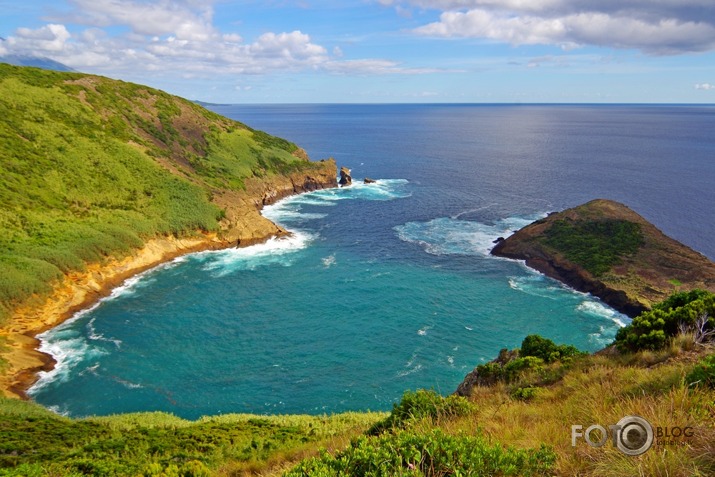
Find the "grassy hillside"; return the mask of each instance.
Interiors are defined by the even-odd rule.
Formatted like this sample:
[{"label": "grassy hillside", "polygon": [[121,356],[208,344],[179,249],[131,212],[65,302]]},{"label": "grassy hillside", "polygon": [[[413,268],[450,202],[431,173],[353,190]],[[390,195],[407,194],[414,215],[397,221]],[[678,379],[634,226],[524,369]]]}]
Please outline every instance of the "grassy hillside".
[{"label": "grassy hillside", "polygon": [[[146,413],[76,419],[60,417],[34,404],[15,400],[0,400],[0,476],[239,476],[243,475],[330,476],[557,476],[629,477],[652,476],[686,477],[715,475],[715,346],[712,322],[691,322],[691,316],[712,313],[715,295],[703,292],[675,294],[655,309],[668,310],[679,325],[658,348],[634,352],[613,346],[593,356],[535,335],[527,336],[518,350],[502,350],[495,361],[477,366],[465,379],[455,395],[443,397],[432,391],[406,392],[390,413],[349,413],[330,416],[278,416],[226,415],[186,421],[164,413]],[[595,423],[607,429],[627,416],[639,416],[649,422],[653,431],[653,444],[637,456],[625,455],[614,443],[613,433],[601,447],[590,446],[571,426],[580,426],[581,433]],[[624,330],[628,334],[639,331],[649,311]],[[602,434],[597,430],[589,437],[597,442]]]},{"label": "grassy hillside", "polygon": [[180,236],[201,231],[218,232],[226,211],[211,201],[217,194],[243,190],[246,179],[313,168],[296,145],[205,110],[201,106],[147,87],[83,74],[53,72],[0,64],[0,239],[0,323],[11,308],[34,294],[46,293],[52,280],[71,270],[81,270],[86,263],[124,255],[150,237],[168,234]]},{"label": "grassy hillside", "polygon": [[[457,396],[442,397],[431,391],[407,392],[390,413],[348,413],[328,417],[227,415],[190,422],[160,412],[81,419],[65,419],[28,402],[0,399],[0,475],[19,476],[139,475],[148,476],[238,476],[245,475],[324,476],[563,476],[626,477],[655,476],[684,477],[715,475],[715,355],[712,345],[700,346],[690,334],[677,336],[666,348],[656,352],[584,354],[542,338],[528,337],[520,349],[501,353],[501,361],[476,368],[485,379],[471,382],[468,398]],[[626,456],[610,440],[602,447],[591,447],[579,436],[573,445],[572,426],[611,425],[630,415],[642,416],[653,426],[654,440],[652,447],[639,456]]]},{"label": "grassy hillside", "polygon": [[18,476],[74,476],[85,475],[108,476],[184,476],[239,475],[267,469],[287,461],[298,459],[318,447],[336,448],[345,446],[350,438],[364,431],[385,415],[378,413],[347,413],[327,417],[296,416],[225,415],[188,422],[171,415],[160,413],[131,414],[76,420],[64,418],[31,403],[0,398],[0,475]]},{"label": "grassy hillside", "polygon": [[525,227],[505,240],[500,241],[491,252],[496,255],[523,260],[530,266],[581,291],[594,294],[616,309],[632,316],[667,298],[672,292],[699,289],[715,291],[715,265],[703,255],[666,236],[652,224],[624,205],[613,201],[598,199],[576,207],[552,214]]}]

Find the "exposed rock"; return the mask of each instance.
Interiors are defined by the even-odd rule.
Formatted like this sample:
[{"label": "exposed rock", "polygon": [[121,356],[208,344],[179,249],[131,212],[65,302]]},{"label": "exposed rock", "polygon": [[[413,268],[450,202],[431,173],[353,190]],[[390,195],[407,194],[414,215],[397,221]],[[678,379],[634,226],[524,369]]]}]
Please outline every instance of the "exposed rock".
[{"label": "exposed rock", "polygon": [[347,186],[352,184],[351,170],[344,166],[340,168],[340,178],[339,182],[340,186]]},{"label": "exposed rock", "polygon": [[505,240],[504,237],[499,237],[496,239],[491,243],[497,244]]},{"label": "exposed rock", "polygon": [[[456,395],[467,397],[471,395],[472,391],[475,386],[484,386],[494,384],[495,380],[493,377],[484,377],[479,375],[478,368],[476,368],[466,375],[464,380],[459,385],[455,393]],[[519,357],[519,349],[510,350],[504,348],[501,349],[497,358],[491,361],[491,362],[502,366]]]},{"label": "exposed rock", "polygon": [[329,188],[337,187],[337,167],[333,158],[312,163],[303,170],[284,175],[277,175],[261,178],[250,178],[245,181],[245,191],[217,191],[214,196],[213,201],[225,211],[226,218],[221,223],[222,228],[221,239],[241,247],[263,242],[272,237],[288,234],[287,232],[260,214],[262,207],[294,194]]},{"label": "exposed rock", "polygon": [[369,184],[376,183],[377,181],[373,179],[365,177],[364,182],[365,184]]},{"label": "exposed rock", "polygon": [[[526,261],[527,265],[580,291],[593,294],[612,307],[630,316],[634,316],[647,309],[654,303],[661,301],[674,292],[699,288],[715,292],[715,265],[703,255],[667,236],[639,215],[624,205],[613,201],[598,199],[577,207],[552,214],[525,227],[496,245],[491,253],[498,256]],[[606,272],[596,276],[544,242],[548,233],[556,221],[572,224],[597,223],[610,220],[630,222],[638,225],[643,241],[634,253],[625,254]]]}]

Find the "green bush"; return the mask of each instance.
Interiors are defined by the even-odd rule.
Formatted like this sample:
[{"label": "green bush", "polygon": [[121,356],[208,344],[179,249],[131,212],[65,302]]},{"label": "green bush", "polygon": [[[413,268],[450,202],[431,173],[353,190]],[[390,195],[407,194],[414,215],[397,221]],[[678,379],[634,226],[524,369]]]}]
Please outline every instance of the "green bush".
[{"label": "green bush", "polygon": [[524,401],[529,401],[536,397],[539,389],[538,387],[519,387],[514,389],[510,394],[512,398]]},{"label": "green bush", "polygon": [[642,313],[633,319],[629,325],[618,330],[615,342],[620,351],[658,350],[666,346],[670,339],[678,334],[681,329],[687,329],[693,326],[698,318],[705,315],[710,317],[706,325],[706,329],[715,329],[715,294],[701,290],[675,293],[661,303],[654,305],[651,310]]},{"label": "green bush", "polygon": [[707,387],[715,390],[715,354],[712,354],[701,359],[693,369],[686,377],[686,383],[690,386],[696,386]]},{"label": "green bush", "polygon": [[620,263],[622,257],[635,254],[644,242],[643,236],[639,224],[622,220],[601,220],[573,222],[568,220],[560,220],[553,223],[551,227],[546,231],[545,244],[564,254],[567,259],[581,266],[595,276],[600,276],[607,272],[615,265]]},{"label": "green bush", "polygon": [[528,335],[522,342],[520,350],[520,356],[524,357],[531,356],[539,358],[548,363],[584,354],[574,346],[570,345],[557,345],[552,341],[537,335]]},{"label": "green bush", "polygon": [[463,397],[454,395],[444,397],[431,390],[418,390],[413,392],[409,391],[404,393],[399,403],[393,404],[393,409],[388,417],[372,426],[368,433],[374,435],[387,431],[406,427],[409,422],[427,418],[436,421],[467,415],[473,409],[473,405]]},{"label": "green bush", "polygon": [[553,472],[556,456],[552,449],[542,445],[539,449],[517,449],[489,443],[484,438],[477,436],[453,436],[436,429],[428,433],[415,433],[404,431],[397,434],[386,434],[376,437],[361,437],[354,441],[349,448],[334,455],[323,452],[320,457],[305,460],[283,476],[288,477],[313,476],[325,477],[334,476],[381,476],[390,477],[399,475],[422,476],[522,476],[551,476]]}]

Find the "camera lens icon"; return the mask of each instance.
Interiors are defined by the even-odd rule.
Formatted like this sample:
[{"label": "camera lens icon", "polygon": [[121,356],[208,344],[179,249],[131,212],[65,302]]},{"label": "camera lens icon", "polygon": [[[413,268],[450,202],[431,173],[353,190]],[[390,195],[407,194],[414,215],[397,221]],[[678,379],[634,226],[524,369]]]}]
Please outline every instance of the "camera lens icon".
[{"label": "camera lens icon", "polygon": [[642,454],[649,450],[653,443],[654,437],[653,429],[650,423],[642,417],[636,416],[625,416],[616,424],[617,434],[615,441],[617,448],[626,455],[637,456]]}]

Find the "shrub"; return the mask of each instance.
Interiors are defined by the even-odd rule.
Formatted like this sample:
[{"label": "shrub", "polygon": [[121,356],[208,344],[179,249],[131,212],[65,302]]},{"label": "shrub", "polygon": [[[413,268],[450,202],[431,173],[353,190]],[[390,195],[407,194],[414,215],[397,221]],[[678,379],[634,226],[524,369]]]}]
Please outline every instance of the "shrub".
[{"label": "shrub", "polygon": [[528,335],[522,342],[520,352],[520,357],[531,356],[539,358],[548,363],[584,354],[574,346],[570,345],[557,345],[552,341],[537,335]]},{"label": "shrub", "polygon": [[510,394],[512,398],[524,401],[529,401],[536,397],[539,389],[538,387],[519,387],[514,389]]},{"label": "shrub", "polygon": [[552,476],[556,457],[553,450],[543,445],[538,449],[517,449],[489,443],[481,436],[450,436],[436,429],[428,433],[401,432],[397,434],[384,434],[378,437],[360,437],[345,450],[334,455],[323,452],[320,457],[305,460],[284,475],[288,477],[309,476],[391,476],[402,475],[425,476],[521,476]]},{"label": "shrub", "polygon": [[404,393],[399,403],[394,403],[390,416],[372,426],[368,433],[374,435],[378,434],[384,431],[399,428],[403,428],[411,421],[428,418],[434,421],[467,415],[473,409],[473,405],[463,397],[454,395],[444,397],[431,390],[418,390],[414,392],[408,391]]},{"label": "shrub", "polygon": [[560,220],[555,222],[546,232],[544,243],[562,253],[569,260],[581,266],[595,276],[599,276],[609,271],[611,267],[620,263],[622,257],[635,254],[644,242],[643,236],[639,224],[623,220],[601,220],[573,222],[566,220]]},{"label": "shrub", "polygon": [[686,381],[689,386],[697,386],[708,387],[715,390],[715,354],[712,354],[701,359],[693,369],[686,377]]},{"label": "shrub", "polygon": [[694,290],[689,292],[680,292],[672,295],[664,301],[653,306],[652,310],[641,313],[629,325],[618,330],[615,343],[621,351],[658,350],[666,346],[670,339],[676,336],[680,331],[689,331],[700,317],[709,316],[709,320],[703,324],[706,330],[715,329],[715,294],[701,290]]}]

